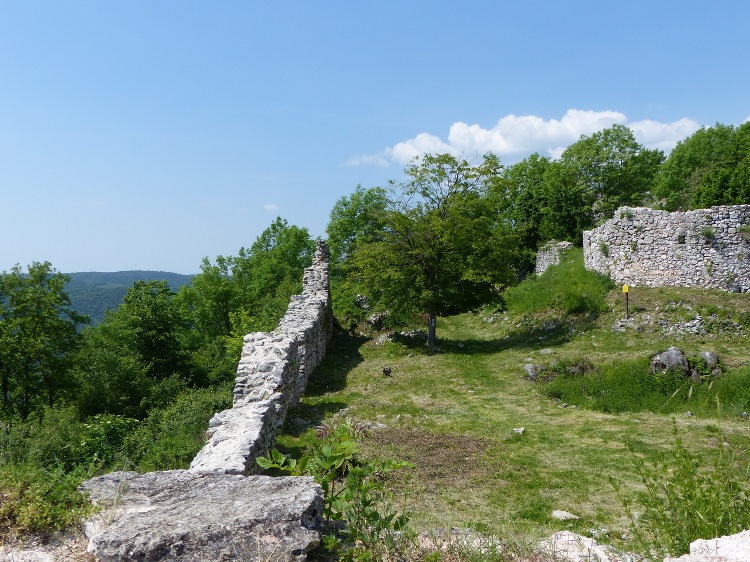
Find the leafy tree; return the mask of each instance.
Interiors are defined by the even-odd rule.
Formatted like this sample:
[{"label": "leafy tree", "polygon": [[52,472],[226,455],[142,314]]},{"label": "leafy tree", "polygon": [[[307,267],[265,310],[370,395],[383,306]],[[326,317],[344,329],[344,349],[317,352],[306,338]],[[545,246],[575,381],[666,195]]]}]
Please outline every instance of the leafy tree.
[{"label": "leafy tree", "polygon": [[561,163],[573,171],[576,185],[582,194],[585,205],[591,207],[591,215],[584,220],[585,226],[592,226],[597,223],[610,218],[615,210],[622,205],[639,205],[645,200],[660,165],[664,159],[663,153],[658,150],[646,149],[636,141],[631,130],[625,126],[616,124],[611,127],[588,137],[584,135],[581,139],[567,148],[561,156]]},{"label": "leafy tree", "polygon": [[408,180],[402,183],[391,182],[387,204],[381,217],[385,228],[381,236],[369,242],[357,244],[351,270],[369,289],[370,296],[392,309],[425,312],[428,324],[428,347],[435,348],[436,315],[456,313],[499,298],[500,288],[512,278],[511,262],[516,247],[511,232],[497,221],[496,212],[487,195],[491,184],[497,181],[501,166],[496,156],[486,155],[476,167],[447,153],[417,159],[405,169]]},{"label": "leafy tree", "polygon": [[368,313],[359,297],[368,291],[358,281],[356,276],[347,275],[347,264],[352,258],[358,245],[381,239],[385,228],[384,213],[388,203],[386,190],[379,187],[364,189],[360,184],[351,195],[338,199],[331,212],[327,231],[330,254],[330,268],[332,303],[340,322],[355,325],[363,320]]},{"label": "leafy tree", "polygon": [[655,183],[654,192],[661,205],[670,210],[684,210],[724,204],[750,204],[750,178],[746,170],[750,163],[750,123],[745,123],[739,127],[717,124],[713,127],[702,128],[676,146],[662,166]]},{"label": "leafy tree", "polygon": [[358,242],[365,243],[379,238],[385,228],[383,213],[388,204],[386,190],[379,187],[365,189],[359,184],[354,193],[339,199],[335,204],[330,214],[330,220],[326,230],[328,237],[327,241],[331,256],[331,263],[334,274],[339,273],[340,265],[352,256]]},{"label": "leafy tree", "polygon": [[20,266],[15,266],[11,271],[0,274],[0,389],[3,407],[7,411],[15,411],[25,418],[29,415],[38,397],[51,406],[61,392],[70,382],[68,375],[68,359],[79,343],[77,326],[88,320],[69,308],[70,301],[64,289],[68,277],[55,270],[49,262],[32,262],[25,274]]},{"label": "leafy tree", "polygon": [[505,169],[502,180],[498,185],[499,189],[495,190],[500,214],[516,232],[524,248],[536,249],[540,242],[540,226],[544,210],[547,205],[547,194],[545,188],[545,173],[551,164],[550,159],[535,153],[525,159]]},{"label": "leafy tree", "polygon": [[102,413],[120,414],[140,418],[155,404],[168,402],[190,379],[189,365],[180,340],[180,333],[184,323],[167,281],[139,281],[134,283],[117,310],[108,312],[103,323],[84,332],[84,345],[78,356],[77,369],[80,384],[79,401],[81,411],[87,415]]},{"label": "leafy tree", "polygon": [[314,251],[314,242],[305,229],[290,225],[283,219],[277,218],[257,239],[249,249],[241,248],[237,256],[218,256],[214,262],[204,258],[201,268],[201,273],[193,278],[192,286],[183,286],[178,293],[177,301],[188,323],[188,328],[183,335],[183,342],[190,351],[193,364],[210,381],[220,381],[232,376],[236,366],[244,335],[248,332],[273,329],[286,310],[291,296],[300,292],[304,269],[311,264]]}]

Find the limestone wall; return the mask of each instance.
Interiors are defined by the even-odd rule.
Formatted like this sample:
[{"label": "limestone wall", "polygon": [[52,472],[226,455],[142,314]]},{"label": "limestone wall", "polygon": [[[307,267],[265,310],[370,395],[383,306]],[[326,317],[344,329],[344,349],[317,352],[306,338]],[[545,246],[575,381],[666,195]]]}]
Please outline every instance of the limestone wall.
[{"label": "limestone wall", "polygon": [[233,474],[251,474],[259,471],[254,459],[268,452],[283,424],[288,407],[297,403],[303,394],[310,374],[322,360],[332,332],[333,318],[330,302],[328,268],[329,257],[326,245],[320,241],[312,266],[305,271],[302,294],[293,296],[286,313],[275,330],[269,333],[259,332],[246,335],[237,371],[232,408],[215,414],[209,423],[208,441],[192,462],[190,471]]},{"label": "limestone wall", "polygon": [[653,209],[623,207],[617,210],[614,217],[596,229],[584,232],[583,239],[584,258],[586,267],[610,276],[616,283],[637,286],[678,286],[716,288],[736,292],[750,292],[750,234],[743,227],[750,229],[750,205],[739,205],[672,213]]},{"label": "limestone wall", "polygon": [[563,242],[554,241],[550,241],[537,251],[535,270],[536,275],[542,275],[548,267],[559,264],[563,253],[573,247],[573,243],[562,241]]}]

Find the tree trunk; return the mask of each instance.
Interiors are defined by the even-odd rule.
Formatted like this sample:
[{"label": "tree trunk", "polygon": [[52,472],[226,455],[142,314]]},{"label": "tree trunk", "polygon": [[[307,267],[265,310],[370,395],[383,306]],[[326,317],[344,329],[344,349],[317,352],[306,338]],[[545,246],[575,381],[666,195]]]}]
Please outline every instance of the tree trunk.
[{"label": "tree trunk", "polygon": [[428,348],[430,352],[434,351],[436,343],[436,338],[435,334],[436,330],[436,314],[433,310],[428,313],[428,333],[427,342]]}]

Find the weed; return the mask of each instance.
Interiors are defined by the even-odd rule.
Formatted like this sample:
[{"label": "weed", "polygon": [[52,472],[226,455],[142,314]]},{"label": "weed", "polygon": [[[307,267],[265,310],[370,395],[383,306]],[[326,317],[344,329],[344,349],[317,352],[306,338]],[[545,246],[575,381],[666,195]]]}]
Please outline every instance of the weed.
[{"label": "weed", "polygon": [[621,497],[624,506],[631,518],[633,537],[642,550],[647,554],[678,556],[689,551],[690,542],[700,538],[706,539],[736,533],[750,526],[750,497],[746,482],[746,474],[737,468],[748,467],[747,459],[741,457],[718,434],[718,445],[710,454],[708,462],[699,455],[688,451],[673,419],[673,444],[670,450],[652,463],[647,463],[631,449],[632,459],[645,489],[636,495],[635,502]]},{"label": "weed", "polygon": [[609,247],[604,241],[600,241],[599,244],[599,249],[600,251],[605,257],[609,257],[610,253],[609,251]]},{"label": "weed", "polygon": [[708,227],[705,227],[701,229],[700,233],[704,240],[709,243],[714,241],[716,237],[716,233],[715,232],[712,228]]},{"label": "weed", "polygon": [[384,477],[393,470],[413,466],[400,461],[384,460],[362,462],[357,457],[359,447],[354,437],[362,436],[362,426],[345,420],[326,427],[319,440],[298,460],[285,456],[277,450],[271,451],[268,456],[255,459],[263,469],[313,476],[323,489],[325,504],[324,516],[330,520],[343,521],[347,524],[340,537],[332,536],[326,539],[325,547],[345,560],[363,560],[384,559],[387,554],[396,551],[408,535],[406,531],[408,516],[393,509],[384,484]]}]

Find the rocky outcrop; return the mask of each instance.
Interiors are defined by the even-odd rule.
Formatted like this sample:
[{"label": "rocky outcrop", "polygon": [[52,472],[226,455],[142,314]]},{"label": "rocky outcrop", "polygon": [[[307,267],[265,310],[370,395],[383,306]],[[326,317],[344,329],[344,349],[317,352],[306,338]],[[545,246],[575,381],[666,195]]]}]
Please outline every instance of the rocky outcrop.
[{"label": "rocky outcrop", "polygon": [[615,212],[615,216],[597,228],[583,233],[584,256],[586,267],[609,276],[617,283],[638,286],[678,286],[715,288],[736,292],[749,292],[750,286],[750,205],[738,205],[671,213],[647,208],[622,207]]},{"label": "rocky outcrop", "polygon": [[87,534],[91,537],[89,549],[102,562],[202,562],[274,560],[292,561],[305,560],[307,552],[318,545],[323,506],[322,491],[312,478],[294,477],[279,478],[217,474],[198,474],[183,470],[142,474],[131,472],[116,472],[84,482],[83,490],[89,493],[93,502],[102,507],[101,513],[88,523]]}]

